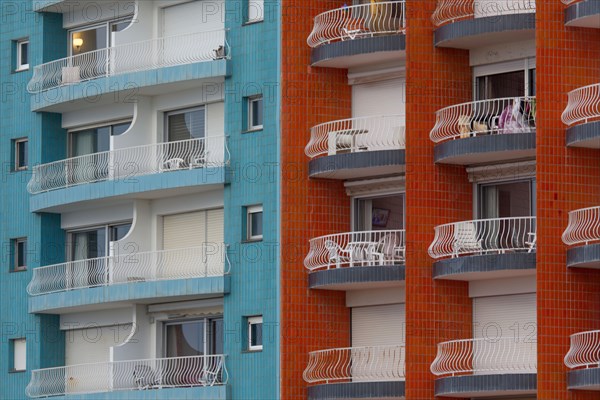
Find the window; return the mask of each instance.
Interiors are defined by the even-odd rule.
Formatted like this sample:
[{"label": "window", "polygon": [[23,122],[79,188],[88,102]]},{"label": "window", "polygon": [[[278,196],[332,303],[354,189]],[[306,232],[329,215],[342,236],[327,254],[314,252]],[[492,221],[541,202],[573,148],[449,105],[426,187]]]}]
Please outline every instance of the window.
[{"label": "window", "polygon": [[530,96],[535,96],[535,59],[522,60],[475,67],[473,71],[474,77],[475,100],[486,100],[504,98]]},{"label": "window", "polygon": [[362,198],[355,198],[354,203],[354,216],[353,221],[354,231],[400,230],[404,228],[404,193],[394,195]]},{"label": "window", "polygon": [[16,42],[16,66],[15,70],[20,71],[29,70],[29,65],[28,55],[29,39],[23,39]]},{"label": "window", "polygon": [[535,215],[535,202],[534,198],[535,188],[535,180],[520,181],[486,184],[479,185],[479,212],[478,218],[484,219],[495,218],[526,217]]},{"label": "window", "polygon": [[198,107],[189,109],[173,111],[166,114],[166,140],[170,142],[193,139],[196,138],[203,138],[205,135],[206,118],[205,111],[205,107]]},{"label": "window", "polygon": [[264,20],[264,0],[248,0],[247,8],[247,22],[250,23],[262,21]]},{"label": "window", "polygon": [[22,170],[26,170],[28,166],[28,140],[24,138],[25,139],[18,139],[14,141],[14,158],[15,162],[14,169],[17,171]]},{"label": "window", "polygon": [[263,99],[262,95],[248,98],[248,130],[259,130],[263,128]]},{"label": "window", "polygon": [[261,240],[263,237],[263,209],[262,205],[253,206],[247,207],[247,240]]},{"label": "window", "polygon": [[17,339],[12,339],[10,342],[10,348],[12,355],[11,359],[10,372],[22,372],[26,370],[26,338],[19,338]]},{"label": "window", "polygon": [[[129,17],[116,21],[110,21],[95,25],[79,28],[70,32],[69,39],[70,39],[69,54],[71,56],[109,47],[114,44],[110,42],[114,36],[110,33],[120,32],[130,25],[132,19]],[[98,63],[99,68],[102,63]]]},{"label": "window", "polygon": [[27,264],[27,238],[19,238],[13,239],[12,252],[12,271],[22,271],[26,270]]},{"label": "window", "polygon": [[248,324],[248,351],[258,351],[263,349],[263,316],[256,316],[247,318]]},{"label": "window", "polygon": [[88,128],[82,128],[75,130],[69,132],[69,157],[74,157],[102,152],[110,150],[110,136],[120,136],[130,128],[131,121],[117,122],[112,124],[96,126]]},{"label": "window", "polygon": [[165,356],[169,358],[174,357],[179,357],[223,354],[223,319],[219,317],[217,318],[205,318],[165,323]]}]

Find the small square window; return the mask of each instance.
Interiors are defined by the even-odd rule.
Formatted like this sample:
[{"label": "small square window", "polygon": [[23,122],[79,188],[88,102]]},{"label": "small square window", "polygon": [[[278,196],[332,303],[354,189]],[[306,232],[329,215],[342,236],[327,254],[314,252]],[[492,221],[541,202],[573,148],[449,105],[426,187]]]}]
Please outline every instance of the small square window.
[{"label": "small square window", "polygon": [[14,156],[15,164],[14,169],[17,171],[22,170],[26,170],[28,167],[28,139],[18,139],[14,141]]},{"label": "small square window", "polygon": [[29,44],[29,39],[23,39],[16,42],[16,71],[23,71],[29,69],[28,50]]},{"label": "small square window", "polygon": [[264,20],[264,0],[248,0],[247,7],[248,7],[247,12],[247,22],[250,23],[262,21]]},{"label": "small square window", "polygon": [[20,338],[16,339],[10,339],[10,350],[12,354],[11,360],[10,371],[13,372],[21,372],[26,371],[26,338]]},{"label": "small square window", "polygon": [[258,351],[263,349],[263,316],[256,316],[247,318],[248,324],[248,351]]},{"label": "small square window", "polygon": [[248,130],[259,130],[263,128],[263,96],[256,96],[248,98]]},{"label": "small square window", "polygon": [[13,271],[22,271],[26,270],[27,264],[27,240],[24,238],[13,239],[12,251],[13,253]]},{"label": "small square window", "polygon": [[263,237],[263,209],[262,205],[253,206],[247,207],[247,240],[261,240]]}]

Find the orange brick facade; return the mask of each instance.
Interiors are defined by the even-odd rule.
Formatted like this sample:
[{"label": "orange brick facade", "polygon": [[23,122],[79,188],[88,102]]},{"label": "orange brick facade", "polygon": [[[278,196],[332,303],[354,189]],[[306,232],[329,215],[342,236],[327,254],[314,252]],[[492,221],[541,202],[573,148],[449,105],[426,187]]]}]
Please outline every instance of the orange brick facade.
[{"label": "orange brick facade", "polygon": [[579,332],[600,329],[600,271],[566,268],[566,247],[561,240],[561,235],[567,225],[568,212],[576,209],[600,205],[600,151],[565,147],[565,127],[561,120],[561,114],[566,106],[568,92],[579,87],[600,82],[600,30],[566,27],[564,23],[564,5],[558,1],[537,2],[537,97],[538,101],[537,146],[537,196],[538,230],[537,271],[538,343],[538,399],[598,399],[598,392],[566,391],[566,369],[563,359],[569,348],[569,335]]}]

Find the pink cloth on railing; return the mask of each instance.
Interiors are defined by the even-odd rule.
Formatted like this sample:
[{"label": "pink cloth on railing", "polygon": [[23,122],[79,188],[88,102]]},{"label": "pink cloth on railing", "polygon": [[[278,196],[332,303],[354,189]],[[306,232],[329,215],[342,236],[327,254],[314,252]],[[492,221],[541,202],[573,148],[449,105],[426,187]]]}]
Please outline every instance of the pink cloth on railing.
[{"label": "pink cloth on railing", "polygon": [[512,105],[507,105],[501,114],[499,118],[498,125],[498,129],[500,133],[525,133],[529,131],[529,127],[525,120],[524,115],[520,111],[520,99],[516,98],[513,101]]}]

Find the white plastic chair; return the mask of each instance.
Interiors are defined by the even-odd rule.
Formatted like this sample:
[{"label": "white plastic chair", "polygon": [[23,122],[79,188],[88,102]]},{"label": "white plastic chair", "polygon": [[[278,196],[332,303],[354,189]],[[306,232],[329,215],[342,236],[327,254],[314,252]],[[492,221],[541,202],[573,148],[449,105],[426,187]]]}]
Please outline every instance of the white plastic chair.
[{"label": "white plastic chair", "polygon": [[460,251],[473,252],[477,252],[481,254],[483,251],[482,240],[477,238],[477,234],[475,224],[472,222],[464,222],[456,225],[454,229],[453,254],[452,257],[457,257]]},{"label": "white plastic chair", "polygon": [[331,267],[332,263],[335,263],[336,268],[340,268],[340,263],[345,263],[350,261],[350,251],[342,249],[338,244],[331,240],[325,240],[325,247],[328,252],[328,269],[332,268]]}]

